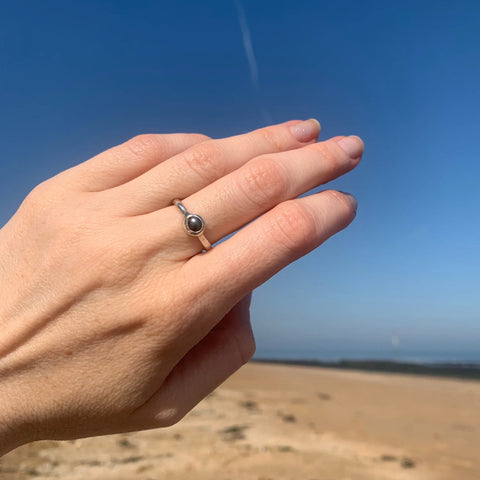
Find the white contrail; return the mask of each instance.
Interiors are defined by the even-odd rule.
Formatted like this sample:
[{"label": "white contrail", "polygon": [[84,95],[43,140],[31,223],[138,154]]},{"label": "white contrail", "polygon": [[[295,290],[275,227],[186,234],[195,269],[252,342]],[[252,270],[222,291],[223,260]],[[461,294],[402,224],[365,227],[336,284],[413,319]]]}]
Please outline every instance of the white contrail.
[{"label": "white contrail", "polygon": [[[241,0],[235,0],[236,7],[240,26],[242,33],[243,43],[247,59],[249,66],[251,82],[256,93],[260,100],[260,87],[258,75],[258,69],[252,44],[250,33],[244,9]],[[267,123],[272,123],[271,115],[269,113],[267,109],[262,106],[261,111],[262,115]]]},{"label": "white contrail", "polygon": [[248,26],[246,17],[241,0],[235,0],[240,26],[242,33],[244,47],[249,65],[252,83],[256,91],[259,92],[260,90],[258,78],[258,70],[253,48],[251,40],[250,32]]}]

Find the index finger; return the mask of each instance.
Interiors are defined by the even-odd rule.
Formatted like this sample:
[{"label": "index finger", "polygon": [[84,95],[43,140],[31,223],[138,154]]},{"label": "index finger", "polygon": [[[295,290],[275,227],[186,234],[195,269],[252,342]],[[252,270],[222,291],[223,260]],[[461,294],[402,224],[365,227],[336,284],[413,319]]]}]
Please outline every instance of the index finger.
[{"label": "index finger", "polygon": [[146,214],[170,205],[174,198],[183,199],[200,190],[214,181],[237,169],[253,158],[263,154],[296,149],[316,141],[321,127],[317,120],[311,119],[303,122],[296,120],[262,128],[246,133],[220,139],[205,141],[163,162],[142,175],[112,191],[112,195],[119,199],[128,199],[128,204],[122,203],[122,214],[132,216]]}]

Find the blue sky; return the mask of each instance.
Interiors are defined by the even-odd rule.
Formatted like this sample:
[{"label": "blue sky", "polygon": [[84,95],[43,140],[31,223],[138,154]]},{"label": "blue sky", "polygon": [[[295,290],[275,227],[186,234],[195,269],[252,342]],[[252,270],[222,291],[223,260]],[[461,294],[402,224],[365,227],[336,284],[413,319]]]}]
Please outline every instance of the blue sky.
[{"label": "blue sky", "polygon": [[480,94],[480,3],[472,1],[400,1],[242,1],[258,69],[259,90],[253,84],[234,0],[202,2],[44,1],[0,2],[0,162],[0,223],[5,223],[31,188],[46,178],[136,134],[150,132],[198,131],[217,138],[263,126],[267,117],[277,122],[295,118],[317,117],[323,126],[321,140],[336,135],[358,134],[366,141],[365,157],[359,168],[331,185],[354,194],[360,203],[355,224],[274,278],[257,291],[251,307],[259,355],[289,355],[320,356],[350,353],[381,356],[391,354],[391,332],[401,337],[399,351],[451,355],[465,351],[480,358],[479,158]]}]

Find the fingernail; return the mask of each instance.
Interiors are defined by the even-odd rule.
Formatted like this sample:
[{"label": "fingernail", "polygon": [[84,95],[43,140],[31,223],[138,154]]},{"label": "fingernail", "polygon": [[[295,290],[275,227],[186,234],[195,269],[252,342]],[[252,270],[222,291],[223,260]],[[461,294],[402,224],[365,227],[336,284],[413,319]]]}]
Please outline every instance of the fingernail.
[{"label": "fingernail", "polygon": [[293,136],[299,141],[303,143],[308,142],[317,138],[320,132],[321,128],[320,123],[315,119],[311,119],[289,126]]},{"label": "fingernail", "polygon": [[341,193],[347,196],[350,202],[355,213],[357,212],[358,204],[358,203],[355,197],[351,194],[347,192],[339,191]]},{"label": "fingernail", "polygon": [[337,142],[340,147],[348,154],[350,158],[354,159],[358,159],[363,154],[364,148],[364,144],[362,140],[358,136],[352,135],[347,137],[343,138]]}]

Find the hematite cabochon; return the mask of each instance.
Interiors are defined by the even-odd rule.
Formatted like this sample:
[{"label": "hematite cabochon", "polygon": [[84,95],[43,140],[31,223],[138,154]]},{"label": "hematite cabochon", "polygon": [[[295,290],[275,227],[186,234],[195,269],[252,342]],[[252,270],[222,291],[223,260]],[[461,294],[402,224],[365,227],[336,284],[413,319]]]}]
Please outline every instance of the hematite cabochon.
[{"label": "hematite cabochon", "polygon": [[187,230],[187,232],[191,234],[192,235],[199,235],[204,231],[205,227],[205,223],[204,220],[198,215],[190,214],[185,218],[185,226]]}]

